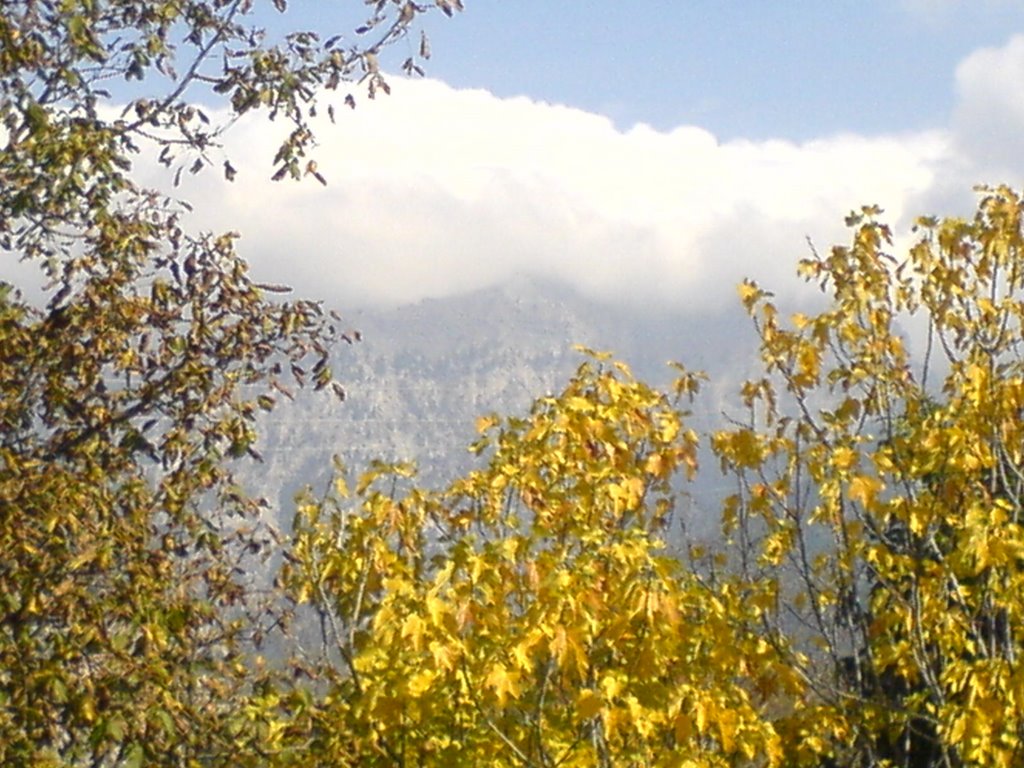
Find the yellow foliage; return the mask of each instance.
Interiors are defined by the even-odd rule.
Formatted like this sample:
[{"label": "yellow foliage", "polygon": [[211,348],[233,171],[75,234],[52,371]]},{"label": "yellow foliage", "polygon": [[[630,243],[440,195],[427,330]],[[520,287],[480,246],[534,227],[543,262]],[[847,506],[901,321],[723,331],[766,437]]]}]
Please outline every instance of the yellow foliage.
[{"label": "yellow foliage", "polygon": [[857,475],[850,480],[848,488],[848,494],[850,499],[866,507],[873,506],[878,495],[884,488],[884,483],[876,477],[861,475]]},{"label": "yellow foliage", "polygon": [[601,711],[603,704],[601,696],[596,692],[590,689],[582,689],[578,695],[575,704],[577,715],[581,720],[589,720]]}]

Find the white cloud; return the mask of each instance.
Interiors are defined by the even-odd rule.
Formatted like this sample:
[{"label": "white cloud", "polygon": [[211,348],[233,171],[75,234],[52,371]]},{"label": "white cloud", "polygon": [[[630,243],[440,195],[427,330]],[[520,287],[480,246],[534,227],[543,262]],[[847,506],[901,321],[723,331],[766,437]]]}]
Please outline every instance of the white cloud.
[{"label": "white cloud", "polygon": [[1024,35],[1015,35],[1003,47],[979,49],[963,60],[957,68],[955,78],[958,101],[953,121],[960,156],[970,160],[989,181],[1020,184],[1024,149]]},{"label": "white cloud", "polygon": [[923,133],[874,137],[839,135],[805,143],[736,141],[721,143],[701,128],[685,127],[663,133],[641,124],[623,132],[602,116],[522,98],[499,99],[483,91],[457,91],[438,81],[393,80],[393,95],[339,114],[338,125],[320,127],[317,160],[330,185],[268,182],[274,125],[256,121],[240,124],[231,136],[230,154],[241,174],[233,186],[207,175],[189,181],[183,195],[197,204],[197,216],[208,227],[243,231],[242,249],[263,279],[284,281],[342,307],[400,303],[472,290],[522,274],[564,281],[600,299],[660,303],[705,311],[734,301],[733,285],[748,274],[771,286],[788,286],[808,235],[821,247],[846,239],[841,218],[860,204],[879,203],[894,224],[917,214],[947,211],[917,207],[940,199],[952,189],[968,189],[982,169],[1009,164],[1020,171],[1024,113],[1024,38],[1015,38],[1003,49],[979,51],[964,61],[955,75],[960,103],[953,126]]}]

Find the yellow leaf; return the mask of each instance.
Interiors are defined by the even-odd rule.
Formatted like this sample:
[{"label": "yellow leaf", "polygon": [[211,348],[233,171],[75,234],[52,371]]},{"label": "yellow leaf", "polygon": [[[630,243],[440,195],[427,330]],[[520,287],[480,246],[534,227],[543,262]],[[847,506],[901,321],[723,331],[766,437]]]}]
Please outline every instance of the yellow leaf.
[{"label": "yellow leaf", "polygon": [[797,371],[794,377],[794,381],[799,385],[805,387],[810,387],[817,383],[820,367],[820,353],[811,343],[805,343],[801,345],[797,358]]},{"label": "yellow leaf", "polygon": [[878,493],[884,489],[884,485],[878,478],[864,475],[857,475],[849,482],[848,492],[849,498],[853,501],[858,502],[867,508],[873,504]]},{"label": "yellow leaf", "polygon": [[532,670],[533,665],[530,653],[530,648],[524,643],[519,643],[513,647],[511,652],[517,668],[529,671]]},{"label": "yellow leaf", "polygon": [[492,667],[485,680],[485,685],[493,690],[500,706],[504,706],[509,697],[518,698],[520,691],[518,672],[510,671],[502,664],[498,663]]},{"label": "yellow leaf", "polygon": [[401,636],[405,639],[411,640],[412,647],[418,651],[422,648],[423,638],[427,625],[423,618],[416,614],[411,614],[406,619],[403,624],[401,632]]},{"label": "yellow leaf", "polygon": [[655,725],[649,714],[635,696],[627,696],[626,702],[632,725],[641,736],[647,738],[654,732]]},{"label": "yellow leaf", "polygon": [[427,668],[410,677],[407,684],[408,692],[415,698],[419,698],[429,690],[434,682],[435,676],[433,672]]},{"label": "yellow leaf", "polygon": [[559,664],[562,665],[568,648],[567,634],[565,628],[560,625],[555,628],[554,635],[549,646],[549,650]]},{"label": "yellow leaf", "polygon": [[444,671],[450,671],[454,669],[459,655],[457,649],[438,641],[431,641],[429,644],[429,649],[434,662],[437,667]]},{"label": "yellow leaf", "polygon": [[566,399],[565,404],[567,409],[571,411],[578,411],[582,413],[586,413],[591,412],[594,408],[594,403],[590,400],[584,397],[578,396],[571,396]]},{"label": "yellow leaf", "polygon": [[658,477],[662,476],[665,471],[665,463],[661,454],[654,453],[647,457],[644,469],[647,474]]},{"label": "yellow leaf", "polygon": [[622,681],[616,675],[608,674],[601,679],[600,686],[606,700],[611,701],[615,699],[620,694],[623,689]]},{"label": "yellow leaf", "polygon": [[676,717],[673,725],[676,739],[679,743],[686,744],[692,738],[694,730],[694,725],[693,718],[686,713],[680,712]]},{"label": "yellow leaf", "polygon": [[477,419],[475,424],[477,432],[482,434],[498,424],[498,419],[494,416],[482,416]]},{"label": "yellow leaf", "polygon": [[716,723],[718,728],[720,741],[722,747],[726,754],[730,754],[734,752],[736,747],[735,738],[738,727],[738,717],[735,711],[727,709],[717,711],[716,718]]},{"label": "yellow leaf", "polygon": [[349,489],[346,481],[344,477],[339,475],[334,480],[335,491],[338,496],[342,498],[347,498],[349,495]]},{"label": "yellow leaf", "polygon": [[749,311],[753,306],[761,297],[763,293],[756,283],[748,279],[738,286],[737,290],[741,299],[743,306]]},{"label": "yellow leaf", "polygon": [[577,714],[581,720],[587,720],[593,717],[599,713],[603,705],[602,697],[592,689],[583,689],[578,695],[576,701]]},{"label": "yellow leaf", "polygon": [[699,701],[695,703],[693,714],[693,721],[696,726],[698,732],[703,734],[706,730],[708,722],[708,714],[705,702]]},{"label": "yellow leaf", "polygon": [[662,420],[659,438],[663,443],[669,443],[676,439],[680,431],[680,425],[679,421],[673,418],[666,418]]},{"label": "yellow leaf", "polygon": [[428,595],[426,599],[426,606],[430,619],[431,624],[435,627],[451,631],[454,627],[454,623],[449,606],[435,595]]},{"label": "yellow leaf", "polygon": [[856,452],[847,446],[842,446],[835,449],[832,454],[832,462],[835,467],[842,471],[848,470],[856,464],[857,456]]}]

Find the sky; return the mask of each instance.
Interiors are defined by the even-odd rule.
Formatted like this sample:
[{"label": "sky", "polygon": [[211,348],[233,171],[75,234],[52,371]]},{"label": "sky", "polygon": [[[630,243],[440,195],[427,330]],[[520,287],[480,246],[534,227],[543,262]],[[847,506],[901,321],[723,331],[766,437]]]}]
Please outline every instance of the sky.
[{"label": "sky", "polygon": [[[434,50],[424,79],[391,78],[392,94],[339,111],[338,123],[319,126],[316,159],[329,184],[270,182],[270,161],[281,127],[254,119],[235,126],[223,151],[240,173],[232,185],[210,173],[187,179],[180,193],[195,205],[200,226],[242,231],[241,249],[260,279],[293,284],[301,294],[344,308],[394,306],[456,294],[524,278],[556,281],[599,301],[709,313],[735,303],[735,285],[747,275],[784,295],[796,294],[795,265],[808,254],[808,239],[820,250],[848,239],[842,218],[859,205],[881,204],[905,248],[914,217],[927,214],[971,215],[977,182],[1021,184],[1024,171],[1024,3],[941,0],[742,2],[661,0],[627,3],[605,0],[465,0],[466,11],[450,21],[435,12],[424,24]],[[332,31],[342,22],[319,0],[293,0],[289,23]],[[399,43],[390,60],[401,60],[416,42]]]},{"label": "sky", "polygon": [[500,98],[526,94],[538,100],[567,104],[611,117],[621,129],[641,121],[663,131],[696,123],[721,138],[810,140],[829,133],[928,129],[947,119],[953,105],[952,74],[957,63],[979,47],[1003,44],[1014,30],[1024,31],[1024,7],[1018,2],[935,0],[891,0],[887,2],[798,0],[780,2],[703,0],[647,0],[631,3],[602,1],[495,0],[471,3],[469,11],[450,23],[429,25],[438,55],[430,73],[454,86],[484,88]]}]

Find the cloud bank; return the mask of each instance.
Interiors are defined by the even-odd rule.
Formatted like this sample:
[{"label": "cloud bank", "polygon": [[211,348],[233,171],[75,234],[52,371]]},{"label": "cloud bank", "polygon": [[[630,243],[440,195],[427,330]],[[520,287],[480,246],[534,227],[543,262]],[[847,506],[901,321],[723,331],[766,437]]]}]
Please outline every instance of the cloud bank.
[{"label": "cloud bank", "polygon": [[884,136],[835,135],[808,142],[718,140],[702,128],[687,126],[663,133],[641,124],[622,132],[603,116],[523,98],[500,99],[480,90],[455,90],[438,81],[393,79],[391,96],[339,112],[337,125],[321,125],[316,160],[330,184],[270,182],[269,164],[278,127],[263,121],[242,122],[230,133],[227,151],[240,174],[232,185],[209,173],[187,180],[181,195],[195,204],[200,226],[242,231],[241,247],[259,278],[289,283],[302,292],[344,308],[394,305],[469,291],[522,276],[562,282],[598,300],[707,312],[735,302],[733,286],[746,275],[785,293],[795,288],[794,264],[807,253],[807,236],[821,248],[846,240],[843,215],[865,203],[881,204],[890,223],[905,229],[917,214],[971,212],[971,185],[982,181],[1020,183],[1024,159],[1024,38],[1014,37],[1003,48],[979,50],[963,61],[955,73],[957,107],[948,124],[927,132]]}]

